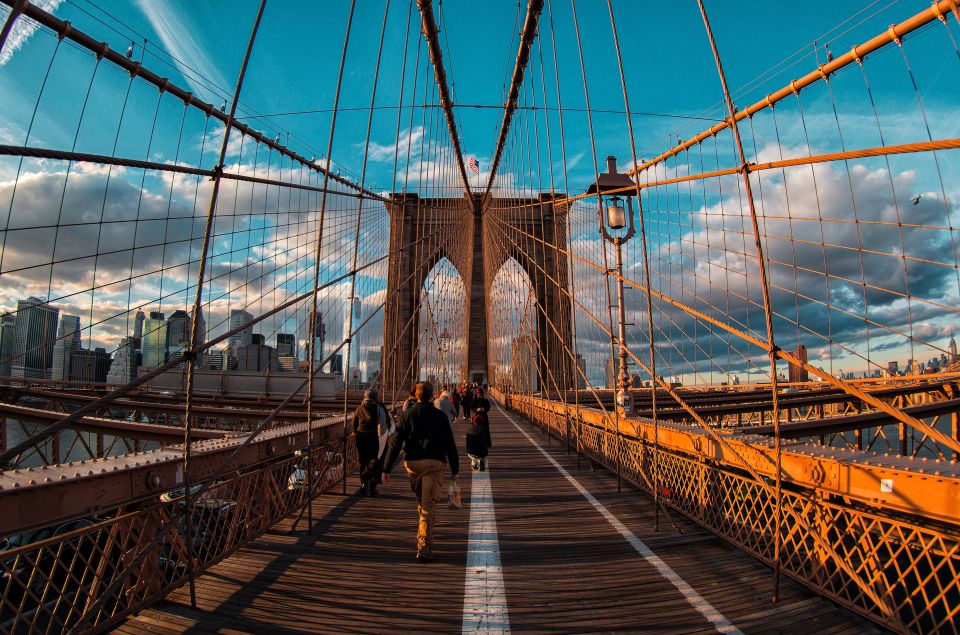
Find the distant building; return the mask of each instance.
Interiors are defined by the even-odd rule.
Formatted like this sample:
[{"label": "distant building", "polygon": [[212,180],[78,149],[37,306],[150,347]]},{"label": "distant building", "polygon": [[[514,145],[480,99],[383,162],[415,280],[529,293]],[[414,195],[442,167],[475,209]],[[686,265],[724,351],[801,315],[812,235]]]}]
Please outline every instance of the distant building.
[{"label": "distant building", "polygon": [[242,345],[238,347],[235,354],[237,362],[236,370],[243,371],[276,371],[277,367],[273,348],[265,344],[263,335],[259,334],[253,334],[251,343],[248,345]]},{"label": "distant building", "polygon": [[187,350],[189,344],[191,327],[191,320],[189,314],[183,310],[175,310],[167,320],[167,342],[168,352]]},{"label": "distant building", "polygon": [[343,371],[343,356],[341,353],[337,353],[332,356],[329,365],[329,372],[342,375]]},{"label": "distant building", "polygon": [[138,311],[135,316],[134,331],[133,337],[135,338],[136,348],[140,349],[143,332],[144,324],[146,317],[144,311]]},{"label": "distant building", "polygon": [[[319,312],[316,315],[316,320],[314,324],[314,333],[310,334],[309,332],[312,319],[308,319],[306,326],[308,347],[307,354],[307,360],[311,360],[311,355],[313,355],[314,368],[318,368],[324,360],[324,349],[326,328],[323,322],[323,314]],[[312,318],[314,312],[310,311],[310,317]]]},{"label": "distant building", "polygon": [[299,364],[300,360],[293,356],[277,356],[277,364],[279,372],[299,372]]},{"label": "distant building", "polygon": [[6,378],[11,376],[12,357],[15,334],[16,319],[14,315],[7,314],[0,318],[0,377]]},{"label": "distant building", "polygon": [[124,337],[121,341],[115,353],[106,378],[106,382],[112,384],[125,384],[130,382],[136,377],[137,365],[137,353],[136,349],[137,341],[136,337]]},{"label": "distant building", "polygon": [[608,389],[616,389],[619,375],[618,370],[618,360],[612,357],[607,359],[605,366],[605,387]]},{"label": "distant building", "polygon": [[[809,373],[804,367],[790,363],[789,366],[789,382],[809,382]],[[792,353],[799,360],[804,363],[808,363],[808,357],[806,345],[800,344]]]},{"label": "distant building", "polygon": [[68,380],[71,375],[71,364],[73,353],[81,349],[80,317],[65,315],[61,319],[56,342],[54,346],[51,379],[62,381]]},{"label": "distant building", "polygon": [[359,367],[360,357],[360,344],[359,335],[352,337],[353,332],[359,325],[361,321],[361,303],[358,297],[348,297],[345,302],[343,329],[343,341],[352,340],[348,346],[350,353],[349,366],[351,370],[351,384],[353,380],[352,369]]},{"label": "distant building", "polygon": [[531,391],[536,389],[536,381],[535,344],[532,334],[515,337],[511,344],[511,383],[514,390],[523,391]]},{"label": "distant building", "polygon": [[[244,345],[248,345],[252,343],[253,332],[252,327],[249,327],[233,335],[228,340],[229,348],[234,351],[240,346]],[[229,328],[231,331],[241,326],[245,323],[253,319],[254,315],[242,309],[234,309],[230,311]]]},{"label": "distant building", "polygon": [[142,366],[147,367],[156,367],[165,363],[168,348],[167,333],[167,323],[162,312],[151,312],[149,318],[144,321],[143,333],[141,349],[142,353]]},{"label": "distant building", "polygon": [[574,384],[578,390],[586,389],[587,384],[586,377],[586,365],[584,357],[579,352],[576,356],[576,366]]},{"label": "distant building", "polygon": [[948,347],[949,353],[949,360],[951,364],[960,360],[960,355],[958,355],[958,349],[957,344],[954,338],[955,337],[951,337]]},{"label": "distant building", "polygon": [[214,370],[219,371],[224,369],[229,357],[229,349],[210,349],[204,356],[200,365],[201,369]]},{"label": "distant building", "polygon": [[887,365],[887,372],[889,376],[895,376],[899,375],[899,368],[898,363],[895,359],[894,361],[889,361]]},{"label": "distant building", "polygon": [[99,347],[93,350],[81,349],[73,352],[70,376],[70,381],[105,383],[111,366],[111,355],[103,348]]},{"label": "distant building", "polygon": [[59,310],[36,297],[31,297],[26,300],[18,301],[12,353],[11,376],[17,378],[49,378],[53,360],[53,352],[56,336]]},{"label": "distant building", "polygon": [[282,333],[277,333],[277,339],[276,352],[279,357],[294,357],[297,351],[297,346],[296,337],[294,334]]},{"label": "distant building", "polygon": [[374,383],[379,376],[382,362],[382,350],[378,349],[372,349],[367,351],[366,356],[366,381],[371,384]]}]

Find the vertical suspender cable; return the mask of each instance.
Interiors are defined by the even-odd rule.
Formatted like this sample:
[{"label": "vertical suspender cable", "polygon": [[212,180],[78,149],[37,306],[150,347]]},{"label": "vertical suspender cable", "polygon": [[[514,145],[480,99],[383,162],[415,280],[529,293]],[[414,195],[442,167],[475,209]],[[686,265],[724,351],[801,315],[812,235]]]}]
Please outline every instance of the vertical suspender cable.
[{"label": "vertical suspender cable", "polygon": [[193,388],[198,334],[199,312],[201,308],[207,255],[209,250],[221,179],[228,148],[230,134],[237,108],[248,64],[267,0],[261,0],[238,76],[229,115],[225,123],[223,139],[215,172],[200,254],[197,277],[197,287],[194,299],[187,364],[187,376],[185,397],[183,461],[184,465],[184,496],[187,551],[187,572],[189,584],[191,607],[196,609],[196,594],[193,573],[193,550],[190,481],[192,394]]},{"label": "vertical suspender cable", "polygon": [[718,74],[724,94],[731,128],[736,146],[740,163],[739,171],[742,176],[753,230],[758,268],[761,282],[767,337],[769,349],[772,413],[775,436],[776,466],[774,543],[774,585],[772,601],[777,603],[779,596],[779,584],[781,564],[782,534],[781,526],[782,512],[782,472],[781,468],[782,452],[782,444],[780,434],[778,380],[776,367],[777,349],[775,342],[770,295],[765,261],[755,205],[747,163],[739,133],[737,118],[713,32],[702,0],[697,0],[716,65]]},{"label": "vertical suspender cable", "polygon": [[[315,239],[313,287],[311,297],[311,311],[308,318],[309,367],[307,389],[307,487],[308,495],[305,502],[308,514],[308,532],[312,532],[313,460],[313,384],[317,357],[315,332],[316,332],[321,251],[327,196],[327,188],[332,166],[332,151],[345,63],[349,43],[356,0],[351,0],[345,32],[335,94],[326,154],[327,165],[325,166],[319,216]],[[343,477],[344,489],[346,482],[346,436],[342,440]],[[344,432],[347,425],[344,421]]]},{"label": "vertical suspender cable", "polygon": [[[654,531],[659,531],[659,431],[656,395],[656,364],[652,315],[653,311],[651,288],[651,279],[647,236],[640,192],[639,177],[633,177],[636,184],[637,210],[643,256],[646,290],[649,349],[651,380],[651,409],[654,434],[653,447],[653,493],[655,513]],[[614,13],[611,0],[607,2],[623,95],[633,163],[634,167],[638,164],[635,138],[622,58]]]}]

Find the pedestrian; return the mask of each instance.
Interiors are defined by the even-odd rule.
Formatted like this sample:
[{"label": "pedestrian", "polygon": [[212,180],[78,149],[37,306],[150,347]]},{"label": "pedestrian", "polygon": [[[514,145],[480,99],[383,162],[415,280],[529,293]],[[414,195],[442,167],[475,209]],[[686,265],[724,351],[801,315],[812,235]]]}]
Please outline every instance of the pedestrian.
[{"label": "pedestrian", "polygon": [[417,404],[402,414],[395,433],[390,439],[383,467],[383,484],[389,484],[389,475],[402,449],[405,454],[404,465],[410,480],[411,486],[417,497],[419,517],[417,537],[417,559],[421,561],[433,561],[433,533],[442,491],[442,479],[445,468],[445,463],[449,462],[452,482],[458,480],[459,456],[447,417],[433,405],[433,387],[429,382],[416,384]]},{"label": "pedestrian", "polygon": [[409,395],[402,406],[402,410],[405,411],[407,410],[416,404],[416,399],[414,393],[415,388],[410,388]]},{"label": "pedestrian", "polygon": [[478,387],[476,391],[476,396],[473,402],[474,409],[481,408],[485,414],[485,416],[489,413],[491,406],[490,402],[484,395],[484,391]]},{"label": "pedestrian", "polygon": [[460,391],[455,387],[450,390],[450,399],[453,406],[454,414],[455,419],[459,417],[460,407]]},{"label": "pedestrian", "polygon": [[464,390],[461,397],[461,404],[465,419],[469,420],[471,418],[473,409],[473,400],[474,394],[473,389],[468,385]]},{"label": "pedestrian", "polygon": [[487,414],[483,409],[478,407],[475,411],[474,415],[471,421],[471,427],[466,436],[466,446],[468,455],[471,461],[471,466],[473,470],[485,471],[486,463],[486,458],[492,445],[489,427],[489,422]]},{"label": "pedestrian", "polygon": [[379,481],[381,472],[380,451],[380,439],[382,434],[391,428],[391,419],[386,407],[378,401],[378,391],[369,388],[364,394],[364,399],[353,415],[352,424],[360,469],[360,477],[362,486],[359,494],[373,497],[377,495],[376,489]]},{"label": "pedestrian", "polygon": [[452,430],[453,422],[457,417],[458,413],[456,409],[454,408],[450,399],[450,395],[447,390],[443,390],[440,395],[440,396],[434,403],[435,407],[436,407],[447,416]]}]

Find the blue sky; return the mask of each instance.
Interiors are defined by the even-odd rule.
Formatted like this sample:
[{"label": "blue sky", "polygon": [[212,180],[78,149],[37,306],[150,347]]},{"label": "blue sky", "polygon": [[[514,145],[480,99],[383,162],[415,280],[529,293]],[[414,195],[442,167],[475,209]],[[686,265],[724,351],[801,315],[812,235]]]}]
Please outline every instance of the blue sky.
[{"label": "blue sky", "polygon": [[[211,167],[216,160],[217,138],[203,117],[139,82],[130,85],[127,75],[65,42],[54,56],[57,39],[42,31],[14,33],[0,60],[0,142],[67,149]],[[239,114],[246,123],[311,158],[324,156],[349,2],[304,3],[273,0],[267,6],[246,77]],[[134,59],[217,106],[230,96],[257,7],[257,2],[44,0],[57,16],[122,52],[134,41]],[[648,3],[619,1],[614,3],[640,157],[650,157],[702,130],[723,114],[720,87],[695,1]],[[741,108],[825,62],[827,45],[837,55],[930,5],[925,2],[867,2],[814,1],[783,6],[771,2],[707,3],[729,83]],[[863,75],[853,66],[831,80],[832,95],[821,85],[804,92],[802,102],[778,105],[776,122],[760,116],[755,120],[758,154],[769,159],[840,150],[838,128],[846,148],[927,140],[917,97],[898,48],[889,48],[872,57],[866,67],[880,126],[865,96]],[[471,107],[502,105],[517,46],[518,10],[515,2],[447,2],[436,6],[447,72],[451,80],[463,150],[477,157],[486,177],[502,115],[500,109]],[[539,55],[544,56],[547,103],[553,107],[557,98],[552,59],[555,39],[563,104],[569,184],[556,183],[557,189],[582,192],[593,173],[584,97],[570,2],[549,2],[541,21],[542,52],[536,44],[520,103],[529,105],[531,80],[538,104],[542,103]],[[415,2],[394,0],[390,3],[372,129],[367,185],[377,191],[393,191],[393,156],[398,141],[396,104],[404,84],[404,105],[410,105],[417,46],[421,52],[419,73],[432,72],[425,54]],[[361,0],[353,21],[332,157],[337,170],[358,180],[385,2]],[[959,137],[960,57],[938,23],[908,39],[907,51],[933,139]],[[893,157],[885,180],[898,183],[888,198],[897,202],[924,191],[925,223],[941,226],[951,224],[960,187],[956,150],[939,153],[938,171],[928,155]],[[593,110],[621,110],[623,103],[605,3],[579,1],[577,9]],[[557,113],[542,121],[528,111],[518,115],[500,172],[516,189],[549,189],[548,170],[522,175],[521,131],[543,133],[546,121],[552,125],[554,153],[549,158],[542,140],[542,162],[560,172]],[[196,182],[116,171],[111,177],[129,183],[139,206],[154,204],[159,219],[170,190],[189,215],[196,213]],[[594,113],[598,162],[612,152],[627,164],[631,153],[623,114]],[[400,141],[423,138],[423,125],[442,131],[445,125],[434,109],[421,109],[425,95],[418,89],[413,110],[402,110]],[[239,142],[230,150],[233,161],[276,173],[290,166]],[[223,268],[257,255],[233,236],[221,243]],[[658,250],[699,235],[675,223],[652,239]],[[730,203],[730,187],[719,183],[702,199],[701,217]],[[281,233],[282,221],[266,219],[251,227],[244,240]],[[953,314],[931,314],[938,347],[952,328]],[[54,298],[70,285],[68,275],[50,271],[46,291]],[[8,308],[25,283],[6,274],[7,286],[0,303]],[[382,276],[370,275],[360,283],[368,296],[383,292]],[[955,283],[926,297],[947,304],[959,296]],[[644,203],[664,220],[680,210],[648,198]],[[0,161],[0,182],[15,179],[17,164],[9,158]],[[860,166],[884,177],[887,166],[866,160]],[[59,218],[72,212],[84,218],[83,207],[60,204]],[[796,177],[794,191],[811,190],[809,179]],[[593,230],[587,222],[572,238],[586,240]],[[405,78],[401,81],[404,45],[410,39]],[[942,232],[934,241],[917,243],[946,249]],[[371,228],[384,226],[383,213],[370,216]],[[295,276],[284,290],[300,289],[304,280]],[[690,165],[670,164],[666,170],[697,171]],[[42,173],[48,166],[27,162],[25,169]],[[844,171],[822,173],[823,180],[844,177]],[[709,253],[683,256],[707,263]],[[909,312],[885,317],[891,326]],[[43,72],[55,60],[42,93]],[[827,357],[847,355],[826,346]],[[684,267],[664,255],[664,266]],[[344,214],[350,214],[350,202],[338,202]],[[36,262],[50,257],[41,247]],[[87,172],[92,184],[104,176]],[[782,185],[773,175],[769,191]],[[255,188],[246,197],[260,200]],[[955,253],[942,258],[955,264]]]}]

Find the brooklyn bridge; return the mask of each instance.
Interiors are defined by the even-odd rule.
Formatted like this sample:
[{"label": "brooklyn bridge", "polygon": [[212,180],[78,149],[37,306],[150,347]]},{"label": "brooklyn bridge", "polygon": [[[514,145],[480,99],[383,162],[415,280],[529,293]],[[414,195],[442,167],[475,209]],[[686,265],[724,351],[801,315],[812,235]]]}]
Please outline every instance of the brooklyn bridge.
[{"label": "brooklyn bridge", "polygon": [[[956,0],[792,4],[535,0],[512,4],[418,0],[204,3],[0,0],[0,633],[561,632],[960,633],[960,205],[960,9]],[[353,418],[365,395],[375,394],[397,418],[416,383],[488,398],[492,446],[483,471],[466,461],[467,407],[450,422],[460,452],[462,509],[442,499],[431,562],[416,559],[417,500],[399,468],[374,497],[363,495]]]}]

